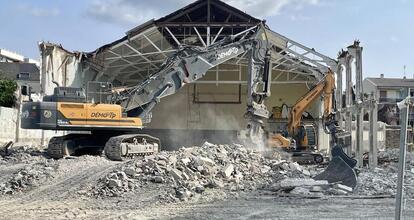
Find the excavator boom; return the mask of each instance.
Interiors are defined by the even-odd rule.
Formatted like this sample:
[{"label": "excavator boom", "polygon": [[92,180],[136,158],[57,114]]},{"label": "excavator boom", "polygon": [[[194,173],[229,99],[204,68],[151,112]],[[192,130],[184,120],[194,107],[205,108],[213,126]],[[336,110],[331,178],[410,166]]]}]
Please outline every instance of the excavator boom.
[{"label": "excavator boom", "polygon": [[326,118],[332,113],[333,109],[332,95],[335,88],[335,81],[334,74],[330,69],[325,76],[308,92],[298,100],[289,113],[288,122],[288,126],[287,126],[289,134],[295,135],[301,125],[301,121],[302,115],[310,106],[316,100],[323,95],[324,113],[323,117]]}]

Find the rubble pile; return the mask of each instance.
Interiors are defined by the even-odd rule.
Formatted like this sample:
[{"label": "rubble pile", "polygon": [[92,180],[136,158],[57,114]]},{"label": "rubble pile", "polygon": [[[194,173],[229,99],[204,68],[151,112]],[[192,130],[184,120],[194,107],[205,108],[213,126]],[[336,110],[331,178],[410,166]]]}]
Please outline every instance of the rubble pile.
[{"label": "rubble pile", "polygon": [[[373,170],[367,169],[362,169],[358,176],[358,184],[355,193],[361,195],[375,196],[388,195],[395,195],[396,192],[398,167],[399,153],[399,148],[388,148],[378,152],[378,160],[379,166]],[[408,197],[414,198],[414,154],[411,152],[406,152],[406,157],[405,188],[405,192]]]},{"label": "rubble pile", "polygon": [[45,162],[36,164],[33,166],[27,166],[19,170],[15,173],[5,182],[0,183],[0,194],[14,194],[18,192],[24,191],[29,189],[40,185],[48,179],[53,178],[54,173],[57,168],[55,163],[48,163],[46,160]]},{"label": "rubble pile", "polygon": [[36,158],[41,158],[35,156],[44,156],[45,152],[40,150],[37,148],[27,145],[15,145],[9,148],[4,148],[0,149],[0,165],[1,163],[10,162],[18,162],[30,160]]},{"label": "rubble pile", "polygon": [[358,176],[358,184],[356,189],[356,193],[362,195],[374,196],[385,195],[395,195],[396,191],[397,179],[397,168],[392,166],[388,167],[378,168],[373,169],[375,170],[370,170],[366,169],[362,170]]},{"label": "rubble pile", "polygon": [[[361,170],[358,176],[358,184],[355,193],[362,195],[376,196],[387,195],[395,195],[396,191],[398,175],[398,162],[392,162],[378,167],[373,170],[365,169]],[[413,160],[406,163],[405,182],[405,191],[406,195],[410,198],[414,198],[414,164],[412,164]]]},{"label": "rubble pile", "polygon": [[[399,148],[388,148],[388,149],[381,151],[378,152],[378,161],[379,163],[392,162],[398,162],[400,151],[399,153]],[[406,161],[409,162],[413,162],[414,164],[414,153],[406,151]]]},{"label": "rubble pile", "polygon": [[159,184],[160,188],[159,192],[168,194],[160,197],[175,200],[186,200],[190,198],[201,194],[212,189],[225,192],[235,192],[255,190],[259,188],[265,188],[272,184],[288,177],[308,178],[315,173],[311,170],[304,169],[299,164],[282,160],[266,159],[259,153],[252,150],[236,144],[230,145],[216,145],[206,142],[201,147],[181,148],[180,150],[172,152],[162,152],[158,154],[139,159],[132,160],[127,162],[117,169],[102,178],[96,188],[92,190],[92,195],[101,196],[120,196],[125,192],[132,191],[137,188],[141,187],[145,187],[149,184]]}]

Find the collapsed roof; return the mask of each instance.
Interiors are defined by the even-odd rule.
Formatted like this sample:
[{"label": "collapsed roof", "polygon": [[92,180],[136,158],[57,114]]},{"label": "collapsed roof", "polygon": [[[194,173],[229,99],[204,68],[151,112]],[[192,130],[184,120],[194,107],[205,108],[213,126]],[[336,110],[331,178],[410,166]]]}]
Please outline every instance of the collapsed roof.
[{"label": "collapsed roof", "polygon": [[[92,52],[72,55],[77,55],[82,64],[82,69],[92,75],[88,80],[100,81],[104,79],[117,85],[125,85],[138,83],[157,71],[166,58],[171,55],[182,45],[193,45],[204,47],[211,45],[227,36],[239,33],[257,25],[263,22],[219,0],[199,0],[191,4],[159,19],[149,21],[127,32],[123,38],[103,46]],[[272,67],[277,73],[272,80],[276,80],[284,74],[295,74],[288,80],[309,79],[320,79],[329,68],[336,70],[336,61],[312,49],[302,45],[269,29],[268,35],[272,48]],[[239,57],[228,61],[227,65],[247,66],[246,53]]]}]

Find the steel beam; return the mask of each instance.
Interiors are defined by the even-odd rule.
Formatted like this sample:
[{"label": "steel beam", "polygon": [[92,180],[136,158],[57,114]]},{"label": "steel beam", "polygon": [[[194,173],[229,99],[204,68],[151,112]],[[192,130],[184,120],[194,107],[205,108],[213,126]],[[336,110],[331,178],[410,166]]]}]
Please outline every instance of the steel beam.
[{"label": "steel beam", "polygon": [[193,27],[193,28],[195,31],[201,43],[202,43],[204,47],[208,47],[207,46],[203,39],[198,31],[196,27]]},{"label": "steel beam", "polygon": [[179,46],[181,46],[181,44],[175,36],[170,30],[168,27],[165,27],[165,28],[170,35],[177,44]]}]

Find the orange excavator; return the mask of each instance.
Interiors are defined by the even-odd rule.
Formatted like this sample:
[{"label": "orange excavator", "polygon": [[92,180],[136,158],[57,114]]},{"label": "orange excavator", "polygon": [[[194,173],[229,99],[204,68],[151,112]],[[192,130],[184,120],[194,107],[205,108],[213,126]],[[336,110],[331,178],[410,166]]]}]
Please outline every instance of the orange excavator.
[{"label": "orange excavator", "polygon": [[291,109],[288,116],[287,133],[275,133],[269,137],[269,145],[272,147],[280,147],[289,152],[295,153],[292,156],[302,156],[307,155],[312,157],[314,162],[319,163],[323,163],[323,156],[319,153],[316,152],[317,141],[316,128],[311,124],[302,124],[302,115],[310,106],[313,102],[322,96],[323,97],[324,109],[323,118],[328,119],[332,117],[333,111],[333,105],[332,98],[335,87],[335,80],[333,72],[329,70],[322,80],[297,101],[295,105]]},{"label": "orange excavator", "polygon": [[302,121],[302,115],[310,106],[313,102],[322,97],[324,105],[323,119],[325,128],[324,131],[331,135],[331,150],[332,158],[326,170],[314,178],[326,179],[330,182],[340,181],[353,188],[356,184],[356,177],[353,169],[356,165],[356,160],[346,155],[342,149],[351,145],[351,138],[350,133],[337,130],[334,103],[335,77],[333,72],[330,69],[319,82],[303,96],[301,97],[291,109],[289,113],[286,132],[282,133],[277,133],[269,135],[267,144],[271,147],[281,148],[290,153],[294,159],[309,161],[309,157],[314,163],[322,163],[324,159],[323,155],[317,151],[317,134],[315,126],[311,124],[304,124]]}]

